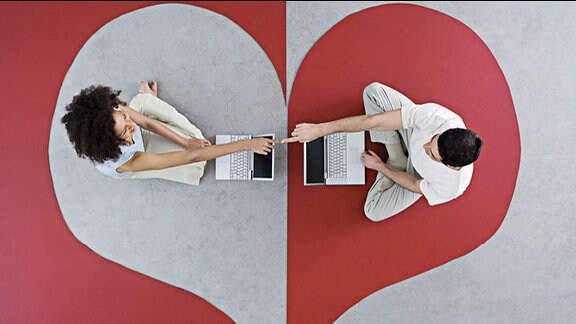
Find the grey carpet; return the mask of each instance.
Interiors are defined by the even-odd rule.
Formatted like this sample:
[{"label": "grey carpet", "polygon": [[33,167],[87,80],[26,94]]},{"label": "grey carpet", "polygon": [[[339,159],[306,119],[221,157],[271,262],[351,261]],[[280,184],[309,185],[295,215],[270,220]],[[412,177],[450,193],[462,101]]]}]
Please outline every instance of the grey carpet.
[{"label": "grey carpet", "polygon": [[192,292],[212,303],[237,322],[268,323],[285,321],[286,307],[286,146],[280,146],[276,152],[275,182],[235,182],[215,181],[214,161],[209,163],[204,177],[198,187],[161,180],[116,180],[102,175],[88,161],[77,158],[60,121],[64,108],[81,89],[94,84],[104,84],[122,90],[121,98],[128,102],[137,92],[137,82],[143,79],[159,81],[159,96],[170,103],[197,125],[212,142],[217,134],[253,134],[274,133],[279,137],[286,137],[287,113],[281,86],[273,66],[263,51],[247,33],[225,17],[197,7],[171,4],[148,7],[122,16],[105,25],[90,38],[77,55],[64,80],[58,99],[52,124],[49,147],[49,160],[57,199],[66,222],[73,234],[84,244],[101,256],[141,273]]}]

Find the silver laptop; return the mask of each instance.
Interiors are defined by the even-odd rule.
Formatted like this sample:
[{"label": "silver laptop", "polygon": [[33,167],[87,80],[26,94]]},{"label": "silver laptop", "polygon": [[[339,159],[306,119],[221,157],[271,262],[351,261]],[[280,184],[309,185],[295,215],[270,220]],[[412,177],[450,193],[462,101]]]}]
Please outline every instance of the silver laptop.
[{"label": "silver laptop", "polygon": [[359,132],[355,133],[338,133],[325,136],[304,144],[304,185],[365,185],[365,168],[361,161],[361,154],[364,150],[364,132]]},{"label": "silver laptop", "polygon": [[[273,181],[274,177],[274,149],[266,155],[259,154],[246,150],[227,155],[216,159],[216,180],[250,180]],[[216,135],[216,144],[222,144],[254,138],[251,135]],[[274,139],[274,134],[253,136],[255,137],[265,137],[270,139]]]}]

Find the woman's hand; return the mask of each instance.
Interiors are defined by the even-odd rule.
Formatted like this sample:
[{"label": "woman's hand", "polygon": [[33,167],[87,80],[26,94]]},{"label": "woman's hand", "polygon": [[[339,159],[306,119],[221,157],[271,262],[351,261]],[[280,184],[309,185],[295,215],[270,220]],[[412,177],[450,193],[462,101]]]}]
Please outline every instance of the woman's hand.
[{"label": "woman's hand", "polygon": [[247,140],[249,150],[259,154],[266,155],[270,152],[271,152],[274,147],[274,140],[266,138],[252,138],[254,139]]},{"label": "woman's hand", "polygon": [[211,144],[208,140],[204,139],[196,138],[190,138],[188,139],[184,139],[184,141],[182,145],[185,149],[190,150],[194,150],[205,147],[211,146]]}]

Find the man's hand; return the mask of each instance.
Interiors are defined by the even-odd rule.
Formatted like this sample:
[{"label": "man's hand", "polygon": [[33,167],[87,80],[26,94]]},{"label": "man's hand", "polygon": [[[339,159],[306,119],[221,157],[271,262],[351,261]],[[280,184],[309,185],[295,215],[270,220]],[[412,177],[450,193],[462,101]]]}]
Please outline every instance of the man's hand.
[{"label": "man's hand", "polygon": [[367,151],[362,153],[361,158],[362,163],[368,168],[371,169],[381,172],[383,167],[385,168],[386,166],[385,164],[378,155],[374,152],[370,150]]},{"label": "man's hand", "polygon": [[302,123],[297,125],[292,134],[293,137],[281,140],[281,143],[288,143],[297,142],[297,141],[302,143],[312,141],[320,137],[324,136],[323,129],[320,124],[314,124]]},{"label": "man's hand", "polygon": [[211,144],[208,140],[204,139],[196,138],[187,138],[189,139],[185,139],[183,144],[182,145],[185,149],[190,150],[194,150],[205,147],[210,146],[211,146]]},{"label": "man's hand", "polygon": [[420,187],[421,180],[406,172],[395,168],[390,166],[382,161],[380,157],[377,154],[370,150],[366,151],[368,152],[363,152],[361,156],[362,163],[368,168],[380,172],[394,182],[402,187],[419,194],[422,194]]}]

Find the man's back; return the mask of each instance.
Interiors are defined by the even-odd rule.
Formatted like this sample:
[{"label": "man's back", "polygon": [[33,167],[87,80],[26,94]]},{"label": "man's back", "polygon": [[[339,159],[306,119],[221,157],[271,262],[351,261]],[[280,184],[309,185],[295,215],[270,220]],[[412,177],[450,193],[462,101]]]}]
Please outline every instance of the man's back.
[{"label": "man's back", "polygon": [[435,205],[449,201],[459,196],[463,193],[470,183],[473,171],[472,164],[468,165],[456,170],[432,159],[425,151],[423,146],[431,141],[433,137],[453,128],[465,128],[465,124],[459,116],[443,106],[433,103],[420,104],[402,108],[402,121],[404,128],[412,128],[413,132],[410,141],[409,155],[414,168],[423,179],[420,184],[420,189],[430,205]]}]

